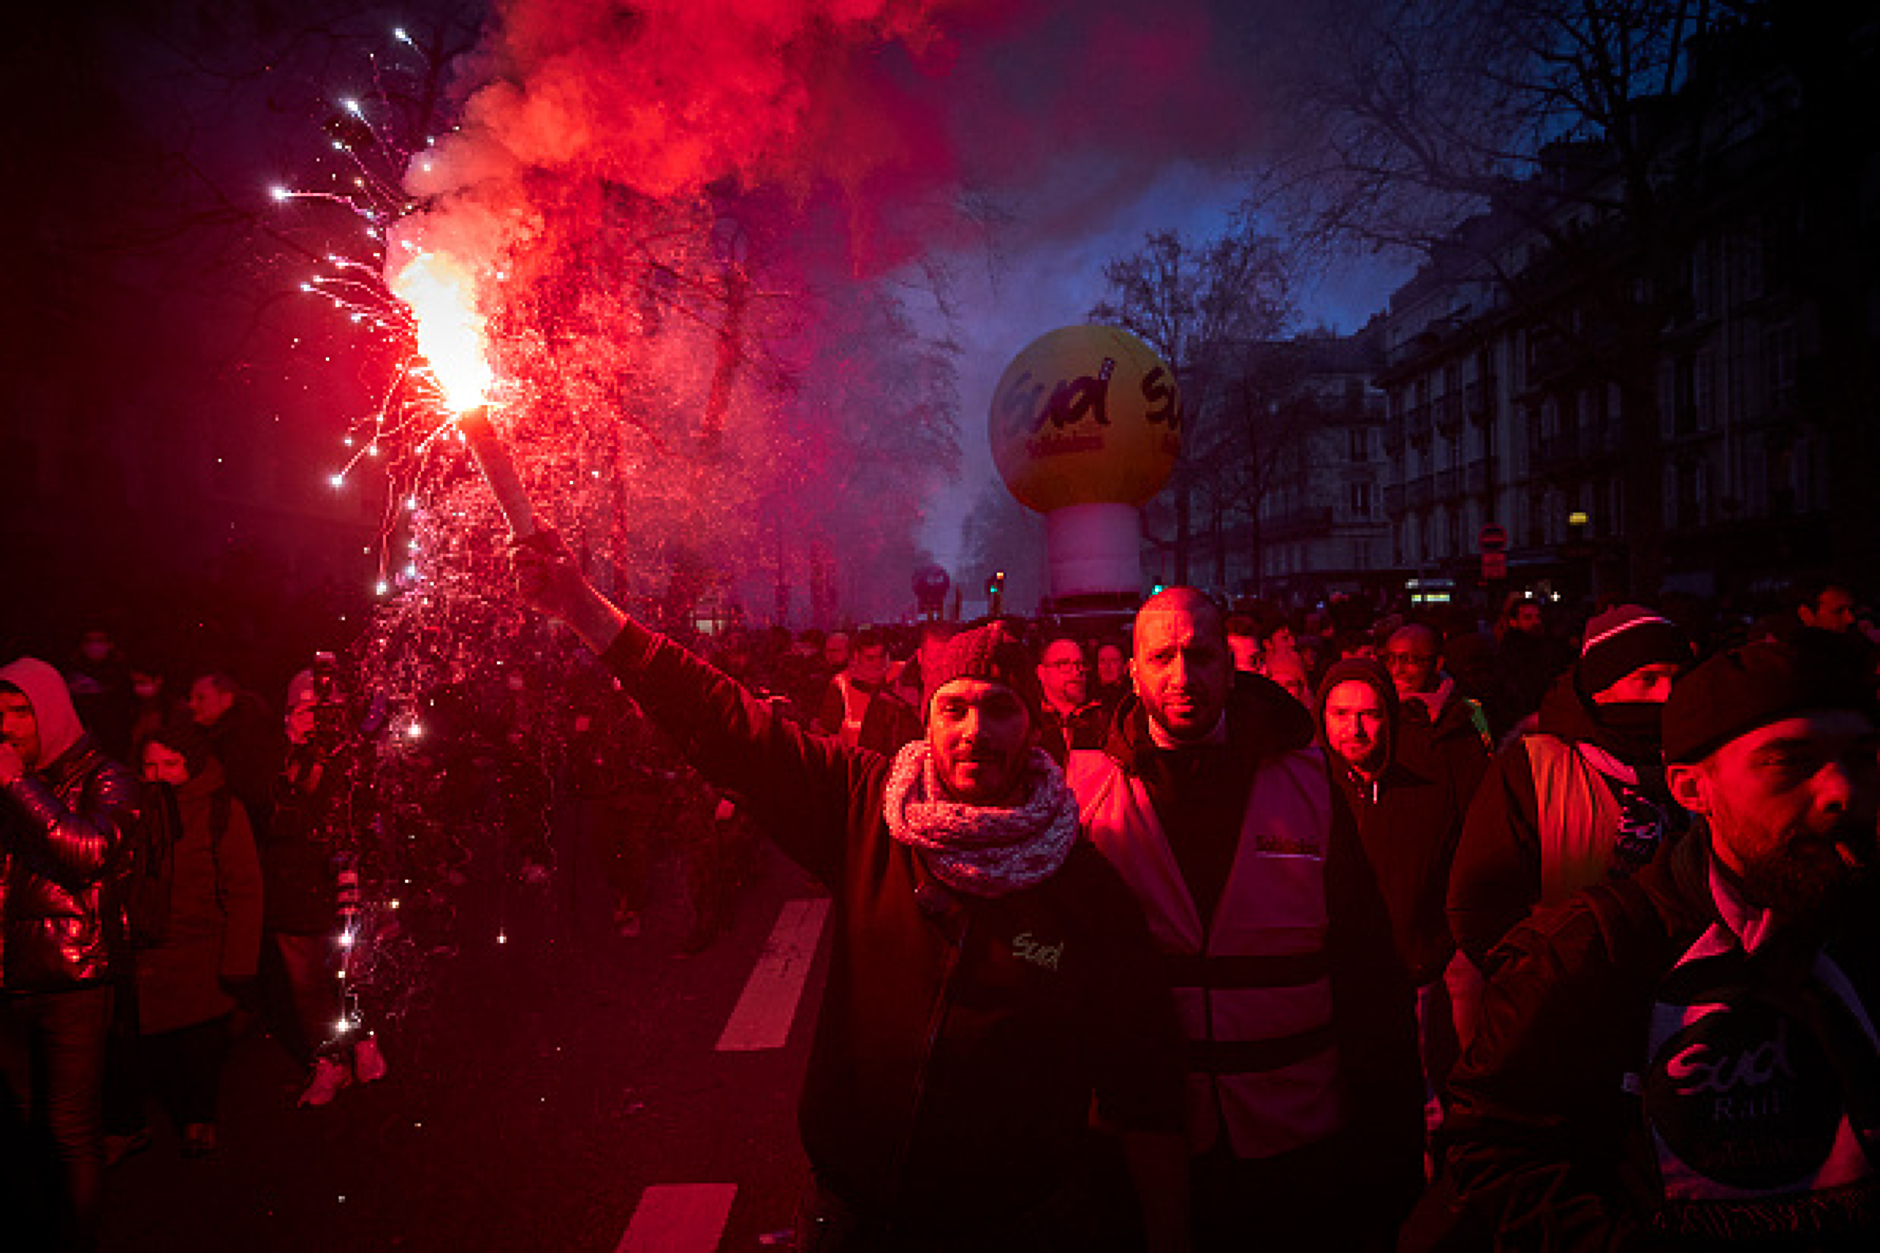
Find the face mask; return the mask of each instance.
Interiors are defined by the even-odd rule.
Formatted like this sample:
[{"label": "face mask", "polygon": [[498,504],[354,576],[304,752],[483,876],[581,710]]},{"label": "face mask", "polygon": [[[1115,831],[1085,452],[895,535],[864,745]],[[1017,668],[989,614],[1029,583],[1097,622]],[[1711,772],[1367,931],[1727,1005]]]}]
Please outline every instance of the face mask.
[{"label": "face mask", "polygon": [[1605,734],[1602,738],[1623,759],[1634,760],[1640,757],[1653,757],[1659,752],[1662,742],[1662,704],[1648,702],[1620,702],[1595,706],[1597,722]]}]

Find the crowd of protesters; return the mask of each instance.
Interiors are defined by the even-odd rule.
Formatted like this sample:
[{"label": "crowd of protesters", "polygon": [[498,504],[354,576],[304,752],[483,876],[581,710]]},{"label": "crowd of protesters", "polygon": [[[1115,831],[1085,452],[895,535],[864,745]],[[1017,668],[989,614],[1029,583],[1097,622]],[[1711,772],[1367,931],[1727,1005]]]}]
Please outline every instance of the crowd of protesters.
[{"label": "crowd of protesters", "polygon": [[[1880,898],[1875,888],[1877,630],[1847,579],[1815,579],[1767,618],[1700,617],[1690,601],[1608,605],[1572,622],[1550,600],[1516,593],[1487,620],[1461,606],[1379,608],[1345,600],[1303,614],[1171,588],[1126,622],[934,622],[839,631],[731,631],[684,648],[620,614],[549,547],[517,553],[521,599],[571,624],[599,661],[551,705],[565,757],[552,779],[499,789],[539,810],[552,790],[608,890],[615,932],[640,937],[660,857],[675,860],[689,954],[723,933],[768,837],[835,896],[835,955],[803,1097],[802,1131],[815,1176],[798,1222],[799,1248],[835,1251],[1154,1248],[1871,1247],[1880,1231]],[[321,727],[331,679],[297,674],[278,713],[219,669],[202,671],[176,696],[91,631],[62,669],[27,657],[0,668],[0,936],[9,1214],[42,1214],[44,1247],[90,1247],[109,1161],[147,1145],[146,1095],[168,1114],[186,1156],[215,1154],[217,1077],[232,1034],[257,1010],[264,955],[286,989],[281,1041],[308,1068],[301,1103],[319,1106],[388,1065],[334,976],[353,935],[346,861],[326,827],[337,768]],[[414,750],[432,820],[479,805],[450,782],[527,771],[496,736],[468,770]],[[166,847],[162,918],[140,917],[133,883],[157,829]],[[530,817],[511,815],[521,880],[546,880],[553,857]],[[424,706],[436,730],[466,715],[441,691]]]}]

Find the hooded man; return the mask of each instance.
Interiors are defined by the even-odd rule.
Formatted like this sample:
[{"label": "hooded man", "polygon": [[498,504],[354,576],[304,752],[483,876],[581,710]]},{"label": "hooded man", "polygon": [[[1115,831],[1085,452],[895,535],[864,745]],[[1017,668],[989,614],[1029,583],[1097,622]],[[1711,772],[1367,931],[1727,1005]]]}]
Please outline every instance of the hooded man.
[{"label": "hooded man", "polygon": [[1329,779],[1309,710],[1262,676],[1236,672],[1219,607],[1196,589],[1175,587],[1149,600],[1136,617],[1132,669],[1136,693],[1119,708],[1104,750],[1072,753],[1069,772],[1087,831],[1141,899],[1168,966],[1190,1045],[1188,1128],[1197,1249],[1387,1248],[1422,1181],[1421,1102],[1412,996],[1390,936],[1389,919],[1344,803]]},{"label": "hooded man", "polygon": [[1494,973],[1490,950],[1536,905],[1558,903],[1609,874],[1624,877],[1651,861],[1684,827],[1687,819],[1665,784],[1659,720],[1673,680],[1692,660],[1691,644],[1681,628],[1647,608],[1626,604],[1590,620],[1579,660],[1555,682],[1542,705],[1537,733],[1525,736],[1499,753],[1471,803],[1452,874],[1448,907],[1455,942],[1486,975]]},{"label": "hooded man", "polygon": [[1374,660],[1357,658],[1335,662],[1321,681],[1316,708],[1320,738],[1328,754],[1334,778],[1356,818],[1359,836],[1389,912],[1397,948],[1416,988],[1426,1092],[1426,1123],[1438,1126],[1447,1076],[1459,1052],[1458,1033],[1445,976],[1455,951],[1445,912],[1446,889],[1465,810],[1453,775],[1434,744],[1427,723],[1404,718],[1391,673]]},{"label": "hooded man", "polygon": [[[34,1160],[30,1171],[7,1170],[0,1186],[9,1232],[27,1247],[87,1249],[94,1246],[102,1197],[103,1147],[102,1102],[105,1047],[113,1006],[111,951],[118,937],[106,906],[106,887],[137,816],[137,782],[127,768],[110,760],[83,730],[63,678],[53,666],[34,658],[20,658],[0,668],[0,1021],[0,1068],[16,1102],[0,1135],[16,1145],[50,1143],[52,1160]],[[43,1228],[38,1219],[49,1199],[56,1199],[57,1218]]]},{"label": "hooded man", "polygon": [[798,1117],[814,1180],[799,1220],[799,1249],[986,1253],[1101,1248],[1103,1213],[1088,1174],[1091,1112],[1125,1135],[1151,1248],[1182,1248],[1181,1041],[1157,956],[1128,890],[1098,852],[1078,839],[1076,804],[1057,765],[1040,747],[1039,696],[1030,656],[995,624],[950,639],[927,678],[926,734],[892,757],[805,732],[673,643],[630,620],[587,583],[557,537],[515,549],[518,590],[525,601],[568,622],[712,783],[738,792],[758,826],[832,892],[833,954]]},{"label": "hooded man", "polygon": [[1755,643],[1712,658],[1678,681],[1663,718],[1671,792],[1695,815],[1691,832],[1632,879],[1605,881],[1518,927],[1485,1003],[1479,1035],[1454,1077],[1449,1159],[1453,1195],[1426,1203],[1406,1249],[1473,1230],[1483,1247],[1574,1248],[1869,1250],[1880,1246],[1880,911],[1876,911],[1876,816],[1880,809],[1877,727],[1869,679],[1827,643]]}]

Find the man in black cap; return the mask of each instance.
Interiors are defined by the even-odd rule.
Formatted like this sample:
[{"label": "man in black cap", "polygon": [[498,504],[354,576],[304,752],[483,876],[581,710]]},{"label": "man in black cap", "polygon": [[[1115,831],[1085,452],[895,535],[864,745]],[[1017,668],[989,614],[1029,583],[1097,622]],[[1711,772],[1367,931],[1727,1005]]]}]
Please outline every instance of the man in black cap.
[{"label": "man in black cap", "polygon": [[1453,867],[1448,902],[1451,930],[1460,949],[1485,973],[1492,972],[1491,949],[1537,904],[1555,904],[1609,874],[1626,875],[1649,862],[1686,821],[1663,781],[1660,719],[1675,676],[1693,660],[1690,642],[1680,627],[1647,608],[1626,604],[1590,620],[1579,660],[1555,681],[1541,707],[1538,730],[1499,753],[1473,797]]},{"label": "man in black cap", "polygon": [[1677,683],[1663,720],[1671,790],[1697,816],[1690,834],[1633,879],[1605,882],[1516,929],[1507,939],[1508,960],[1491,984],[1475,1045],[1455,1074],[1448,1134],[1452,1195],[1427,1202],[1407,1248],[1466,1227],[1507,1247],[1869,1249],[1880,1247],[1880,1068],[1873,1021],[1880,1012],[1880,916],[1874,871],[1880,786],[1872,692],[1847,660],[1822,647],[1755,643],[1709,660]]},{"label": "man in black cap", "polygon": [[569,623],[711,782],[738,792],[760,827],[833,893],[833,956],[800,1106],[799,1126],[815,1179],[799,1219],[799,1249],[893,1253],[1026,1253],[1110,1248],[1104,1206],[1091,1186],[1091,1111],[1124,1135],[1150,1248],[1185,1248],[1185,1155],[1181,1135],[1183,1051],[1172,1003],[1141,913],[1117,873],[1078,834],[1076,805],[1057,765],[1040,747],[1039,693],[1029,654],[995,626],[966,632],[949,641],[926,678],[926,735],[890,757],[807,733],[675,644],[626,617],[581,577],[560,540],[548,536],[514,550],[518,588],[524,601]]}]

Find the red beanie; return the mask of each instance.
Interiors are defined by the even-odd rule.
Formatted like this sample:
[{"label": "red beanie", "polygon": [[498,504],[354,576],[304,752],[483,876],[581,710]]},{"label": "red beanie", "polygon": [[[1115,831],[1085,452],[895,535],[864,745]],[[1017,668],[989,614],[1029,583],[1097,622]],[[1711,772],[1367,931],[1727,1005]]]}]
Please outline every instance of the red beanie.
[{"label": "red beanie", "polygon": [[1031,656],[1022,644],[1011,638],[997,622],[957,634],[947,644],[931,674],[923,675],[926,689],[923,721],[931,705],[933,695],[945,684],[957,679],[969,678],[1003,685],[1013,690],[1025,707],[1035,729],[1043,726],[1042,695]]}]

